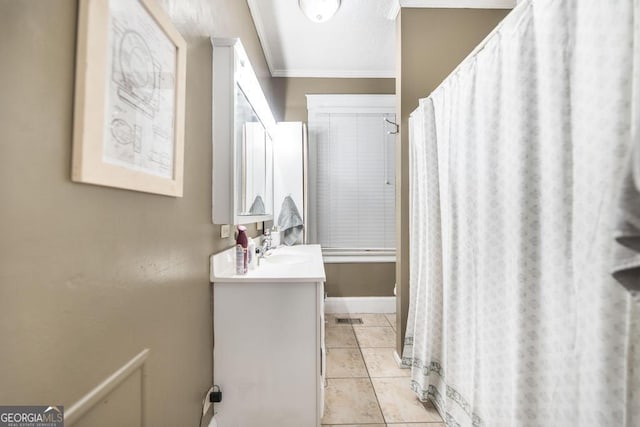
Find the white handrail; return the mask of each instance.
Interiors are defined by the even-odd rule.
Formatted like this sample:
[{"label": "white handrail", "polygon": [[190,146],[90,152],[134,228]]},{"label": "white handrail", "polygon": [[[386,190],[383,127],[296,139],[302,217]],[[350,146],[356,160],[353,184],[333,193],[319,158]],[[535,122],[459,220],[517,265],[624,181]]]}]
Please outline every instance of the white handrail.
[{"label": "white handrail", "polygon": [[142,368],[141,407],[141,426],[145,427],[146,423],[145,408],[145,380],[144,363],[149,355],[150,349],[145,349],[137,355],[75,403],[64,413],[64,421],[66,425],[70,426],[74,424],[92,408],[129,377],[135,371]]}]

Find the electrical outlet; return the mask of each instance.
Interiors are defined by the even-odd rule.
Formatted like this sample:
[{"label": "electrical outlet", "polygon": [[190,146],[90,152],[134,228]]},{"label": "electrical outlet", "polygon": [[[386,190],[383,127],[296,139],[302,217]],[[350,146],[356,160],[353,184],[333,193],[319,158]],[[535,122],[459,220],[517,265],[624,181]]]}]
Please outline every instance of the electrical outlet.
[{"label": "electrical outlet", "polygon": [[263,230],[264,226],[264,223],[262,222],[258,222],[256,225],[256,229],[259,230]]},{"label": "electrical outlet", "polygon": [[229,238],[230,236],[230,225],[226,224],[225,225],[221,225],[220,231],[221,229],[221,238]]}]

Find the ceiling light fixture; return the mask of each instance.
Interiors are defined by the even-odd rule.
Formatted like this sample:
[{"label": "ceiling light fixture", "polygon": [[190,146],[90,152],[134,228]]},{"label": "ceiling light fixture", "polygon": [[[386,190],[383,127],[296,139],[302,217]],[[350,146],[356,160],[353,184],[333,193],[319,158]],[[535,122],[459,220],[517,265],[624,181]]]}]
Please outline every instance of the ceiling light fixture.
[{"label": "ceiling light fixture", "polygon": [[318,23],[322,23],[328,21],[336,12],[340,8],[341,0],[299,0],[299,6],[303,13],[312,21]]}]

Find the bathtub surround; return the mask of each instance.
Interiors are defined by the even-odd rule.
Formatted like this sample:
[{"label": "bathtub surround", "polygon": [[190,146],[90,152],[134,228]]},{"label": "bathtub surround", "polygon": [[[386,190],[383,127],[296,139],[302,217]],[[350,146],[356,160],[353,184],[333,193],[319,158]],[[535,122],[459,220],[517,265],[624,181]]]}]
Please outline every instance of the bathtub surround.
[{"label": "bathtub surround", "polygon": [[410,120],[411,223],[411,302],[402,363],[412,367],[412,387],[419,397],[435,402],[448,425],[502,427],[517,425],[606,426],[636,426],[640,424],[640,377],[638,373],[640,334],[640,302],[610,276],[618,195],[631,147],[632,106],[640,102],[631,83],[640,70],[634,68],[633,32],[640,27],[638,1],[626,0],[606,4],[597,0],[559,2],[552,0],[524,0],[504,21],[501,26],[428,97],[422,100]]}]

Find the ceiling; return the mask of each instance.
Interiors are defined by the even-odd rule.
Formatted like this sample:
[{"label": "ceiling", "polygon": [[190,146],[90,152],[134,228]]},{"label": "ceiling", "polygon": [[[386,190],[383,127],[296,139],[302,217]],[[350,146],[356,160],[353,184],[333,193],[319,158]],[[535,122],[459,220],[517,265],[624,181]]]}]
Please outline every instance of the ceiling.
[{"label": "ceiling", "polygon": [[341,6],[333,18],[324,23],[315,23],[306,18],[299,8],[297,0],[247,0],[272,76],[277,77],[309,77],[362,78],[370,77],[395,78],[395,19],[400,7],[439,7],[512,8],[517,0],[342,0]]}]

